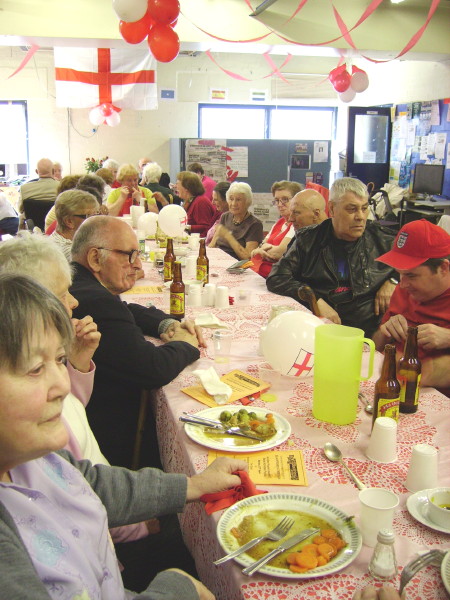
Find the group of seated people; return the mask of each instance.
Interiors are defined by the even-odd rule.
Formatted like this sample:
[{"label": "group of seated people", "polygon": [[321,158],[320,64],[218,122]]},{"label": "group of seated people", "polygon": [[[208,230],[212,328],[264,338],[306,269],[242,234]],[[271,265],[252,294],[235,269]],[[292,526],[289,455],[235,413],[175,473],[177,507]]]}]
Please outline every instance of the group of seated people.
[{"label": "group of seated people", "polygon": [[[136,235],[126,222],[113,217],[138,198],[157,210],[156,203],[137,183],[151,179],[148,163],[140,174],[126,167],[111,180],[120,184],[107,197],[110,215],[101,214],[103,196],[89,178],[60,193],[55,205],[56,229],[50,237],[24,233],[0,244],[0,441],[3,463],[0,473],[0,538],[3,549],[2,583],[5,597],[60,598],[73,597],[214,599],[212,594],[196,579],[195,566],[182,540],[176,516],[187,502],[199,500],[203,494],[224,490],[240,483],[235,471],[246,470],[246,462],[221,458],[196,476],[165,474],[161,469],[154,417],[146,407],[144,392],[167,384],[200,356],[199,348],[205,345],[201,330],[191,320],[178,321],[154,307],[122,302],[119,295],[132,288],[142,267]],[[321,315],[333,322],[361,328],[376,341],[379,350],[393,337],[401,353],[408,325],[419,325],[419,350],[423,367],[422,384],[442,388],[450,387],[450,235],[426,220],[409,223],[398,233],[368,221],[367,189],[360,181],[344,177],[331,186],[327,218],[325,199],[314,190],[302,190],[291,182],[279,182],[271,189],[281,217],[264,239],[262,223],[249,212],[253,196],[249,184],[218,182],[208,198],[199,174],[186,170],[177,176],[177,192],[192,219],[211,213],[211,221],[191,224],[203,235],[210,234],[210,247],[219,247],[238,259],[260,256],[269,291],[298,299],[298,288],[305,283],[313,289]],[[363,600],[398,598],[390,591],[368,588],[354,596]],[[157,346],[147,339],[148,335],[164,342]],[[141,446],[137,450],[136,438],[144,430]]]}]

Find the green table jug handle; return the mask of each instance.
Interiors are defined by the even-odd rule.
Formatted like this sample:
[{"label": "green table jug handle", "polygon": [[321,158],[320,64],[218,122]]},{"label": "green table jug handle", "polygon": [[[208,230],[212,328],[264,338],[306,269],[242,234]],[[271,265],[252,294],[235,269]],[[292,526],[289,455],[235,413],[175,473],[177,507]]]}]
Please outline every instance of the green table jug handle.
[{"label": "green table jug handle", "polygon": [[364,381],[368,380],[372,375],[373,371],[373,367],[375,351],[375,345],[373,341],[373,340],[367,338],[363,338],[363,344],[367,344],[368,345],[370,349],[370,353],[368,369],[368,373],[366,377],[365,378],[362,374],[361,376],[361,380]]}]

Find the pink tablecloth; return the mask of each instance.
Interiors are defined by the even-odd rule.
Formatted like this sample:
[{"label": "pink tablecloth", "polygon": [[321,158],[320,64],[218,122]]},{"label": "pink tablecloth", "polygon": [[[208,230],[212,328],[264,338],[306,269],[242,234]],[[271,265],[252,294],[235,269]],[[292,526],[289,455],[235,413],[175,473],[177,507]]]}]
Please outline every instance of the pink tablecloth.
[{"label": "pink tablecloth", "polygon": [[[417,522],[407,511],[406,502],[409,495],[404,484],[412,446],[417,443],[428,443],[439,449],[439,484],[450,486],[450,424],[449,399],[431,389],[421,390],[419,411],[413,415],[401,415],[398,428],[398,460],[390,465],[375,463],[364,457],[370,431],[371,417],[359,406],[356,423],[346,426],[336,426],[318,421],[312,416],[312,379],[300,379],[297,383],[285,377],[273,390],[277,397],[276,402],[266,405],[260,399],[254,402],[254,406],[268,406],[288,419],[292,428],[291,437],[280,449],[302,449],[309,480],[308,487],[263,486],[271,492],[288,491],[320,498],[338,507],[358,520],[358,491],[348,479],[342,469],[324,458],[321,450],[326,441],[330,441],[338,445],[352,470],[369,486],[389,488],[400,496],[400,506],[395,517],[396,551],[400,570],[418,552],[431,548],[450,548],[450,535],[437,532]],[[202,505],[196,503],[188,506],[181,516],[183,535],[195,559],[201,580],[215,593],[217,600],[307,599],[348,600],[356,590],[373,581],[367,571],[372,549],[365,546],[354,562],[342,572],[322,578],[298,581],[274,580],[257,574],[250,579],[241,574],[239,566],[231,561],[217,568],[211,562],[224,554],[217,540],[215,529],[220,513],[207,516]],[[219,276],[210,280],[222,285],[228,285],[232,291],[241,288],[252,289],[251,303],[218,310],[202,308],[187,309],[187,317],[194,317],[198,312],[212,311],[232,328],[235,341],[228,370],[239,368],[255,375],[263,359],[258,353],[259,328],[266,323],[271,305],[292,304],[301,309],[293,300],[268,293],[263,279],[251,271],[241,275],[230,275],[223,270],[234,261],[219,250],[208,250],[212,270]],[[183,411],[195,412],[206,408],[180,391],[181,387],[197,382],[191,371],[215,365],[208,347],[197,362],[186,369],[169,385],[153,394],[163,465],[167,471],[192,474],[206,467],[208,449],[189,440],[178,418]],[[438,568],[431,566],[420,572],[408,586],[408,600],[444,600],[447,596]],[[168,302],[167,294],[151,295],[124,295],[127,300],[144,304],[151,302],[167,310]],[[136,285],[158,282],[154,267],[146,266],[147,278]],[[380,364],[371,380],[362,384],[362,390],[371,397]],[[205,337],[210,340],[210,330],[205,330]]]}]

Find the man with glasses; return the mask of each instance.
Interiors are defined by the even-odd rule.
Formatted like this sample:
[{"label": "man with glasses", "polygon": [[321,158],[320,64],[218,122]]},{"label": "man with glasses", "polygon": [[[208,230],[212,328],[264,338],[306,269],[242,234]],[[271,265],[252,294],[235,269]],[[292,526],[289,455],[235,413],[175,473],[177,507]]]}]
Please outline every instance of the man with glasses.
[{"label": "man with glasses", "polygon": [[[102,336],[95,358],[97,368],[92,396],[87,411],[90,424],[107,459],[114,465],[131,467],[136,434],[144,428],[140,466],[159,466],[160,462],[155,430],[149,410],[144,424],[138,422],[142,392],[166,385],[187,366],[200,357],[198,348],[203,342],[200,332],[188,320],[180,323],[154,307],[149,308],[136,304],[122,302],[119,295],[132,288],[141,267],[138,242],[132,229],[124,221],[108,216],[99,216],[84,221],[77,232],[72,245],[72,255],[75,272],[71,292],[79,303],[75,316],[91,314]],[[159,338],[166,343],[156,346],[143,336]]]},{"label": "man with glasses", "polygon": [[320,315],[336,323],[362,328],[367,337],[371,337],[378,326],[381,318],[388,307],[390,298],[395,288],[395,283],[389,280],[395,275],[392,268],[374,260],[389,250],[394,238],[394,232],[373,223],[367,224],[368,208],[368,194],[366,186],[359,180],[351,178],[343,178],[335,181],[330,190],[329,212],[331,217],[320,224],[300,229],[296,234],[296,240],[279,262],[274,265],[267,280],[267,287],[272,292],[299,300],[298,289],[305,284],[311,287],[317,298]]}]

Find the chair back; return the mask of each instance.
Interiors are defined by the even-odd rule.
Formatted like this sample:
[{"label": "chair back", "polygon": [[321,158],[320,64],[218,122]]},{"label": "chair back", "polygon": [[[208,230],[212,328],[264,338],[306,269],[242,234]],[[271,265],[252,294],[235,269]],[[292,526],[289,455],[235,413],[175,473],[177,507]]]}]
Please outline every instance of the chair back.
[{"label": "chair back", "polygon": [[311,182],[306,182],[305,188],[308,189],[313,189],[319,193],[324,197],[326,205],[325,206],[325,212],[328,217],[329,215],[328,207],[329,199],[329,189],[319,184],[318,184]]},{"label": "chair back", "polygon": [[23,200],[23,206],[25,215],[25,219],[31,219],[34,223],[34,225],[38,227],[42,230],[45,230],[45,218],[47,214],[54,204],[56,202],[53,200],[37,200],[31,198]]}]

